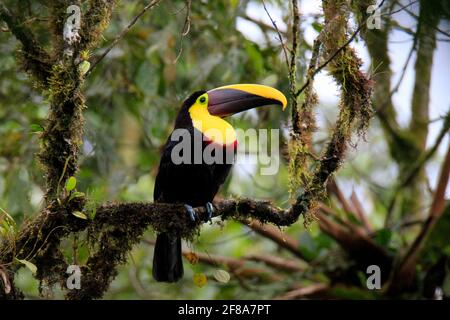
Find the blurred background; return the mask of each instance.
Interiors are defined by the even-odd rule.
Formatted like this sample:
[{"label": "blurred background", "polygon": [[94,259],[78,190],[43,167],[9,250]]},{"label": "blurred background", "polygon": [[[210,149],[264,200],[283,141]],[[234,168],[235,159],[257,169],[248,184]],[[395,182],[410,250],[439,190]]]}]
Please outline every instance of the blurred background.
[{"label": "blurred background", "polygon": [[[86,120],[77,189],[86,192],[92,202],[121,201],[151,201],[161,148],[172,129],[174,119],[183,100],[194,91],[235,83],[258,83],[276,87],[288,95],[289,85],[286,66],[276,31],[259,0],[191,1],[188,23],[186,1],[164,1],[144,16],[94,70],[84,84],[87,108],[84,113]],[[384,7],[387,12],[394,12],[407,5],[403,10],[381,17],[383,30],[369,31],[351,43],[363,62],[363,69],[375,79],[374,107],[376,111],[385,97],[389,97],[390,111],[376,113],[365,139],[354,137],[353,142],[358,148],[351,148],[341,169],[335,177],[336,183],[323,203],[346,222],[365,227],[368,235],[392,257],[406,247],[416,235],[429,210],[449,141],[448,132],[425,165],[420,178],[400,190],[396,189],[407,166],[417,161],[420,155],[434,145],[443,127],[445,114],[449,112],[450,32],[448,1],[436,1],[433,8],[429,1],[388,1]],[[306,230],[301,221],[288,228],[278,229],[271,226],[251,228],[229,220],[222,225],[206,223],[196,241],[185,245],[185,253],[195,252],[185,260],[185,277],[176,284],[158,284],[151,278],[154,232],[148,229],[142,242],[134,249],[104,299],[263,299],[283,297],[300,288],[310,288],[295,297],[358,298],[377,298],[380,294],[365,287],[365,273],[352,268],[353,259],[342,245],[314,222]],[[10,214],[19,225],[39,212],[43,204],[43,174],[35,156],[39,149],[38,135],[47,115],[48,101],[31,86],[26,74],[19,71],[14,55],[19,43],[0,22],[0,208]],[[236,164],[218,198],[247,197],[272,200],[277,206],[288,207],[290,203],[287,162],[283,155],[289,135],[289,112],[282,113],[261,109],[237,115],[229,121],[237,128],[281,128],[280,170],[276,176],[261,176],[258,164]],[[316,78],[314,86],[319,99],[317,109],[318,129],[314,136],[314,149],[318,155],[327,142],[338,112],[339,88],[324,70]],[[323,18],[320,0],[300,0],[301,23],[298,77],[304,79],[314,40],[322,28]],[[422,297],[428,270],[440,263],[449,266],[450,248],[448,232],[431,235],[433,241],[421,257],[418,276],[419,284],[407,297]],[[99,49],[91,53],[92,62],[143,7],[140,1],[120,1]],[[416,61],[422,38],[433,38],[436,46],[431,48],[430,86],[417,92],[416,82],[425,76],[418,74]],[[290,29],[292,22],[289,1],[264,1],[286,42],[291,41]],[[28,269],[23,267],[15,279],[28,298],[38,298],[39,284]],[[30,22],[42,38],[46,37],[46,13],[39,2],[22,1],[37,17]],[[417,120],[413,106],[414,94],[424,95],[429,90],[427,117]],[[67,259],[82,264],[89,254],[82,244],[75,258],[72,251],[73,237],[65,240]],[[450,297],[450,275],[446,267],[443,279],[429,297]],[[408,142],[425,141],[416,153],[399,149]],[[450,215],[448,203],[441,223],[447,223],[435,230],[448,230]],[[426,132],[418,137],[413,124],[425,120]],[[217,281],[218,270],[224,270],[232,276],[229,281]],[[194,274],[204,274],[208,280],[204,287],[193,279]],[[401,133],[402,141],[394,140],[389,132],[390,126]],[[49,298],[62,298],[61,293],[57,290],[45,291]],[[395,192],[401,194],[394,209],[389,206]],[[417,33],[419,23],[428,26],[428,34]],[[351,14],[352,26],[357,27],[358,14]],[[367,221],[355,220],[356,211],[366,217]],[[429,15],[422,14],[421,6],[428,6]],[[393,220],[386,224],[388,214]]]}]

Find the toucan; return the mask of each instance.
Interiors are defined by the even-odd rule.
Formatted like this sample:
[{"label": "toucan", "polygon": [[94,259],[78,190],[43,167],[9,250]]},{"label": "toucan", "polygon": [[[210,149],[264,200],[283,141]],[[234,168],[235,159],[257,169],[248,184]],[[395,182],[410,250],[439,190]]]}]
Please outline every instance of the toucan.
[{"label": "toucan", "polygon": [[[224,118],[243,111],[262,106],[273,105],[281,105],[283,110],[287,104],[287,98],[278,90],[267,86],[255,84],[233,84],[206,91],[197,91],[190,95],[183,103],[176,118],[174,129],[164,145],[154,188],[154,201],[161,203],[176,203],[183,204],[191,220],[197,220],[193,207],[205,206],[210,220],[214,210],[211,203],[219,189],[227,177],[233,163],[224,157],[236,154],[237,144],[236,130]],[[157,235],[154,251],[152,274],[155,280],[161,282],[177,282],[183,275],[183,270],[181,244],[181,238],[163,232]],[[211,151],[212,161],[202,161],[208,147]]]}]

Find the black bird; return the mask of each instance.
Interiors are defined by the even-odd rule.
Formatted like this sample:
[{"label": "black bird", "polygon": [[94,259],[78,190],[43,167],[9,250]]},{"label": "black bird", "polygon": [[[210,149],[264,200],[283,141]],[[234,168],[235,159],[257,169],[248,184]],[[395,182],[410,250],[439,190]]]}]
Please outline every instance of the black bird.
[{"label": "black bird", "polygon": [[[280,105],[285,109],[287,102],[286,97],[279,91],[273,88],[261,85],[251,84],[237,84],[217,88],[209,91],[198,91],[194,93],[185,100],[177,116],[174,129],[168,139],[163,149],[158,173],[156,178],[154,192],[154,201],[164,203],[181,203],[185,205],[186,209],[192,220],[196,219],[193,207],[205,206],[211,218],[213,208],[211,203],[219,188],[223,184],[231,169],[237,146],[236,133],[234,129],[223,117],[256,107],[267,105]],[[180,238],[172,237],[166,233],[160,233],[157,237],[154,253],[153,264],[153,276],[156,281],[171,282],[177,282],[183,275],[183,270]]]}]

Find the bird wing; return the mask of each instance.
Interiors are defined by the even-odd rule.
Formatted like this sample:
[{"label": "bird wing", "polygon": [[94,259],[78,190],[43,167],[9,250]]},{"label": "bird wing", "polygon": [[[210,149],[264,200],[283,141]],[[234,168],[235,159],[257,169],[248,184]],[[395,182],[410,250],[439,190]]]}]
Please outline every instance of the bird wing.
[{"label": "bird wing", "polygon": [[155,182],[153,197],[155,202],[164,202],[164,195],[163,191],[166,189],[167,185],[166,185],[170,180],[171,167],[173,166],[171,159],[171,153],[174,146],[174,142],[169,139],[164,147],[161,157],[158,172],[156,177]]}]

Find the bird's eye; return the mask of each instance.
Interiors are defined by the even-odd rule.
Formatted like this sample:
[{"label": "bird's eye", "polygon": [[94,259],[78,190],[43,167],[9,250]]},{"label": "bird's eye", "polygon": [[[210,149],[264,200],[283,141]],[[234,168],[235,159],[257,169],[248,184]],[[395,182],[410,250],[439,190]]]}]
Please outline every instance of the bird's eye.
[{"label": "bird's eye", "polygon": [[199,102],[203,104],[206,102],[206,97],[202,96],[201,98],[200,96]]}]

